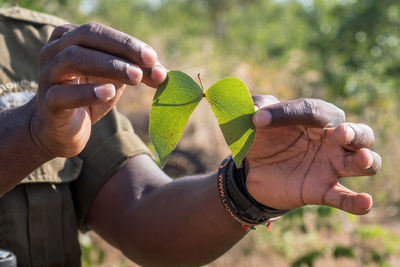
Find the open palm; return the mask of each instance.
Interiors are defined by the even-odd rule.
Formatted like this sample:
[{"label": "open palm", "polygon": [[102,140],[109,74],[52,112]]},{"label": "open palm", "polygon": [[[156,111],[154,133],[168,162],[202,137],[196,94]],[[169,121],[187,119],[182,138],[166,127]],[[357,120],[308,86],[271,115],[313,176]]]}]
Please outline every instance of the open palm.
[{"label": "open palm", "polygon": [[[343,111],[321,100],[303,99],[287,104],[279,102],[269,106],[267,101],[260,105],[263,111],[268,110],[272,116],[272,120],[268,127],[257,127],[255,141],[247,156],[247,187],[250,194],[259,202],[271,207],[281,209],[290,209],[309,204],[322,204],[332,206],[356,214],[363,214],[369,211],[373,201],[369,195],[356,193],[338,183],[340,177],[372,175],[380,168],[380,156],[368,149],[373,144],[374,136],[371,128],[363,124],[356,124],[344,123]],[[303,112],[310,108],[315,109],[311,112]],[[288,109],[290,106],[295,108],[298,112]],[[284,122],[287,126],[281,126]]]}]

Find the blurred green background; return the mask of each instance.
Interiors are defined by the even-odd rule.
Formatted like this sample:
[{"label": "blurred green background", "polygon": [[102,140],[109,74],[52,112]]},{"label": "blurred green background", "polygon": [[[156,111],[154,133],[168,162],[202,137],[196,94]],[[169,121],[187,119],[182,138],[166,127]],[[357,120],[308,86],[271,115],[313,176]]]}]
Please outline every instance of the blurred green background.
[{"label": "blurred green background", "polygon": [[[370,193],[374,199],[374,207],[368,215],[357,217],[326,207],[310,207],[294,210],[272,226],[271,233],[260,227],[231,251],[208,266],[400,266],[400,164],[400,124],[398,119],[400,94],[400,4],[398,0],[183,0],[26,0],[17,1],[2,0],[0,7],[19,6],[56,15],[78,24],[94,21],[103,23],[128,33],[147,42],[156,49],[163,64],[170,69],[181,69],[193,77],[200,71],[206,86],[225,76],[235,76],[241,78],[254,94],[271,94],[283,100],[301,97],[317,97],[334,103],[346,112],[348,120],[365,122],[372,126],[376,135],[375,150],[383,156],[383,168],[377,176],[348,179],[342,182],[355,190]],[[176,153],[165,170],[175,177],[190,173],[211,171],[227,152],[226,148],[215,122],[200,106],[199,116],[194,114]],[[147,129],[148,115],[154,90],[140,86],[128,92],[118,107],[130,118],[141,137],[148,143]],[[106,245],[96,235],[81,235],[83,252],[84,266],[135,266]]]}]

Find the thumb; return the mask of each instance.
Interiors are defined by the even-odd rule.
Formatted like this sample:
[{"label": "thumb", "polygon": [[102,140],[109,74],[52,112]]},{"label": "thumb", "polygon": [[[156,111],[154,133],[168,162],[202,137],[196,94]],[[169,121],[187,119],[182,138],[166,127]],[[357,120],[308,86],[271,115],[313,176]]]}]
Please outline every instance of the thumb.
[{"label": "thumb", "polygon": [[114,84],[93,85],[95,84],[71,85],[67,85],[56,85],[51,87],[46,93],[45,101],[49,109],[54,112],[63,111],[69,109],[81,107],[85,106],[96,105],[104,103],[110,100],[115,97],[116,91]]},{"label": "thumb", "polygon": [[253,117],[253,122],[256,127],[261,128],[270,128],[293,125],[301,125],[314,128],[320,128],[336,126],[344,122],[345,120],[345,115],[342,110],[330,103],[317,99],[304,98],[281,103],[277,103],[263,107],[256,112]]}]

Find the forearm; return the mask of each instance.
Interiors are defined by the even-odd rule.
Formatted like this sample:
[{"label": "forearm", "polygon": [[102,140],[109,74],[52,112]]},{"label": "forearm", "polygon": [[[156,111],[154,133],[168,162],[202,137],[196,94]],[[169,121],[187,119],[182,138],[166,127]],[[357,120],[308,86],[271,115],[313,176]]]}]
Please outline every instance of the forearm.
[{"label": "forearm", "polygon": [[[127,215],[123,229],[130,229],[131,238],[121,240],[122,249],[128,256],[145,265],[165,265],[170,264],[175,266],[180,265],[199,265],[207,263],[221,255],[229,249],[244,236],[245,232],[238,223],[233,220],[224,209],[218,196],[216,174],[187,178],[182,178],[166,185],[139,202]],[[148,238],[150,231],[152,238]]]},{"label": "forearm", "polygon": [[27,103],[27,104],[14,109],[7,110],[0,112],[0,192],[0,196],[7,192],[31,172],[39,166],[51,158],[37,148],[30,134],[30,120],[32,113],[32,107],[31,103]]},{"label": "forearm", "polygon": [[91,227],[110,243],[121,250],[134,261],[145,266],[180,266],[200,265],[211,261],[225,252],[247,233],[240,226],[225,210],[221,203],[218,192],[216,174],[182,178],[172,181],[157,167],[148,156],[142,155],[130,159],[104,186],[94,202],[88,215],[88,222]]}]

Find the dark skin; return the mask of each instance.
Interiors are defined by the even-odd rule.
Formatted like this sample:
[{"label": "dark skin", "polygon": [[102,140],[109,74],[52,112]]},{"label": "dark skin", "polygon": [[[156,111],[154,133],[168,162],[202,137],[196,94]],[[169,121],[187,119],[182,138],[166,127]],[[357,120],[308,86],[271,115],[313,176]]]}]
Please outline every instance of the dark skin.
[{"label": "dark skin", "polygon": [[0,148],[1,155],[7,155],[7,160],[0,161],[1,178],[0,185],[0,196],[8,191],[33,170],[54,157],[69,157],[79,154],[85,146],[91,133],[91,125],[101,118],[114,106],[121,96],[125,88],[125,84],[134,85],[143,82],[150,86],[155,87],[165,79],[166,75],[165,69],[158,62],[156,52],[148,45],[126,34],[101,25],[92,23],[81,26],[75,25],[64,25],[56,28],[46,46],[41,49],[40,58],[39,88],[36,96],[26,105],[0,113],[0,120],[2,127],[0,131],[0,137],[2,141]]},{"label": "dark skin", "polygon": [[[6,119],[11,115],[18,115],[21,119],[12,130],[24,133],[23,143],[20,147],[15,138],[3,139],[18,145],[12,148],[7,142],[0,144],[2,151],[17,151],[24,148],[38,156],[33,164],[18,166],[8,163],[11,167],[0,168],[2,177],[1,192],[6,192],[37,166],[56,156],[71,157],[82,151],[90,135],[90,126],[110,110],[122,95],[125,84],[135,85],[141,81],[155,87],[165,79],[166,71],[158,62],[155,52],[144,43],[118,31],[98,24],[66,25],[56,29],[47,46],[42,49],[41,56],[38,94],[30,103],[0,117],[8,125],[14,125]],[[253,101],[258,109],[253,118],[256,129],[256,139],[247,156],[247,188],[254,198],[265,205],[276,208],[290,209],[309,204],[319,204],[332,206],[354,214],[366,214],[373,204],[370,195],[353,192],[337,183],[340,177],[367,175],[372,175],[380,169],[380,156],[369,150],[374,138],[372,130],[366,125],[345,123],[344,114],[340,109],[324,101],[313,99],[303,99],[282,103],[268,96],[256,96]],[[90,227],[136,262],[146,266],[195,266],[210,262],[225,252],[242,238],[246,233],[223,208],[218,195],[216,173],[172,180],[146,155],[139,155],[130,159],[107,181],[98,194],[88,213],[87,222]],[[2,128],[0,136],[8,138]],[[33,125],[27,128],[24,122]]]}]

